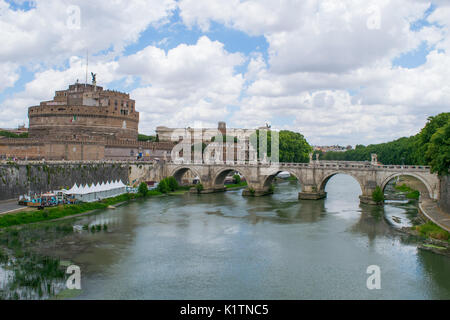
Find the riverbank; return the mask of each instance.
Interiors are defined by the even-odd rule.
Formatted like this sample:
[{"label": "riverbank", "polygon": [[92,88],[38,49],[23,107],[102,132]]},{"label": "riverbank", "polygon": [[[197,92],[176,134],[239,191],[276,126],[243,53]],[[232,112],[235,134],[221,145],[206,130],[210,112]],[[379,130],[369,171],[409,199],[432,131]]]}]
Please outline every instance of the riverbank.
[{"label": "riverbank", "polygon": [[450,232],[442,227],[447,227],[450,222],[450,216],[442,212],[435,201],[428,199],[424,199],[419,202],[418,209],[420,216],[418,220],[424,222],[410,227],[404,227],[399,230],[402,233],[414,237],[418,243],[417,247],[422,250],[426,250],[438,254],[444,255],[450,257]]},{"label": "riverbank", "polygon": [[242,181],[240,182],[235,184],[231,184],[225,185],[226,190],[234,190],[244,188],[248,186],[246,185],[248,185],[246,181]]},{"label": "riverbank", "polygon": [[43,210],[26,210],[18,212],[6,214],[0,216],[0,229],[3,228],[45,221],[55,220],[66,217],[73,217],[100,209],[105,209],[110,206],[136,199],[162,195],[162,193],[155,190],[151,190],[144,195],[140,193],[133,194],[129,193],[114,197],[101,200],[97,202],[68,205],[62,205],[55,207],[44,208]]}]

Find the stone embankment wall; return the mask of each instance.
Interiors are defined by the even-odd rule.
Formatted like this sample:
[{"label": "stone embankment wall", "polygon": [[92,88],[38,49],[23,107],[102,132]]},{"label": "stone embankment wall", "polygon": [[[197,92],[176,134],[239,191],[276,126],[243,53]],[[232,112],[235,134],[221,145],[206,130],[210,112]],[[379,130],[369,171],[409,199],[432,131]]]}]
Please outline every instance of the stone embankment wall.
[{"label": "stone embankment wall", "polygon": [[131,183],[130,176],[136,183],[141,181],[145,178],[145,174],[153,166],[148,163],[106,162],[70,162],[18,162],[0,163],[0,201],[10,199],[18,198],[19,195],[31,193],[38,193],[72,187],[74,183],[81,184],[88,184],[105,182],[115,180],[121,180],[126,184]]},{"label": "stone embankment wall", "polygon": [[448,175],[440,178],[441,182],[440,183],[440,192],[439,207],[445,212],[450,214],[450,175]]}]

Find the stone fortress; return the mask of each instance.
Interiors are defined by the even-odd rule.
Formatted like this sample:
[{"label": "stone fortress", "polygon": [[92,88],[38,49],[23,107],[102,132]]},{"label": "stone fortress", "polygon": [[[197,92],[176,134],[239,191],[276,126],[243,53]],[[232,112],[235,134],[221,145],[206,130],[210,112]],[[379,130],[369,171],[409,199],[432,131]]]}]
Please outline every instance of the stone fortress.
[{"label": "stone fortress", "polygon": [[41,102],[39,106],[31,106],[28,111],[29,123],[29,138],[8,138],[0,137],[0,159],[15,158],[25,160],[135,160],[139,157],[144,160],[153,160],[157,158],[170,157],[170,152],[175,144],[171,141],[157,142],[146,142],[138,141],[139,112],[136,111],[135,101],[128,94],[111,90],[105,90],[96,84],[94,73],[92,84],[74,83],[65,90],[56,91],[53,100]]}]

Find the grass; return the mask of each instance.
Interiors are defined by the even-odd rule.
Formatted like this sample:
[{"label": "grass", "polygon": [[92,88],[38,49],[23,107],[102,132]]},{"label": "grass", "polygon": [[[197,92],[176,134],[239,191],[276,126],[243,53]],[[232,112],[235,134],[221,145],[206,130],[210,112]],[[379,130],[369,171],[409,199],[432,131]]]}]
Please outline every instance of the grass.
[{"label": "grass", "polygon": [[425,247],[438,249],[440,250],[444,250],[447,248],[443,247],[430,244],[424,244],[423,246]]},{"label": "grass", "polygon": [[232,188],[243,187],[247,186],[247,182],[245,181],[241,181],[241,182],[234,184],[228,184],[224,186],[227,188]]},{"label": "grass", "polygon": [[413,227],[414,228],[418,231],[420,235],[429,238],[439,239],[438,240],[450,241],[450,233],[445,230],[441,228],[437,225],[430,221],[429,221],[424,224]]},{"label": "grass", "polygon": [[406,197],[409,199],[416,199],[418,200],[420,196],[420,192],[407,186],[406,184],[401,184],[403,185],[396,185],[394,186],[396,190],[407,193],[406,194]]},{"label": "grass", "polygon": [[[106,199],[97,202],[76,204],[72,205],[62,205],[55,207],[46,208],[42,210],[34,211],[26,211],[0,216],[0,228],[8,227],[56,219],[100,209],[104,209],[111,205],[139,198],[143,198],[142,194],[136,193],[138,194],[124,194],[119,196]],[[152,190],[147,193],[145,197],[161,195],[160,191]]]},{"label": "grass", "polygon": [[82,293],[82,290],[74,289],[65,289],[60,292],[50,299],[53,300],[61,300],[70,299],[74,298],[78,296]]}]

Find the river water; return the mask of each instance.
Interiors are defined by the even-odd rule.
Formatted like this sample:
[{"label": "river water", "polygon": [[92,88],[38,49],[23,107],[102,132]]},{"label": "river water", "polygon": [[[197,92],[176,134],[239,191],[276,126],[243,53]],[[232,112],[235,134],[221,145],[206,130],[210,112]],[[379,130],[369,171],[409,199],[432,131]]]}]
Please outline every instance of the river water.
[{"label": "river water", "polygon": [[[73,225],[108,225],[107,231],[93,232],[83,231],[55,243],[51,253],[81,266],[82,292],[76,299],[422,299],[450,299],[450,258],[419,249],[395,231],[398,227],[410,225],[410,219],[418,213],[416,204],[405,201],[390,201],[383,207],[360,205],[358,196],[361,192],[359,185],[352,177],[338,174],[327,183],[328,198],[317,201],[300,201],[296,198],[301,187],[295,182],[285,182],[277,184],[273,195],[255,198],[242,196],[240,190],[205,195],[189,194],[154,198],[130,203],[113,210],[109,210],[69,221]],[[369,265],[378,265],[381,271],[381,289],[369,290],[365,284],[369,276],[366,272]]]},{"label": "river water", "polygon": [[[354,179],[345,175],[337,175],[330,180],[326,188],[328,198],[318,201],[298,201],[297,196],[300,186],[295,182],[278,183],[274,195],[255,198],[241,196],[241,190],[206,195],[186,194],[182,196],[163,197],[129,204],[119,208],[79,220],[80,224],[108,224],[108,232],[85,235],[84,240],[93,244],[70,259],[82,266],[82,293],[78,299],[381,299],[450,299],[450,258],[417,249],[415,245],[404,240],[395,232],[395,228],[409,224],[409,218],[417,212],[416,205],[405,202],[391,202],[382,207],[366,206],[359,203],[360,187]],[[369,276],[366,272],[369,265],[378,265],[381,271],[381,289],[369,290],[365,284]]]}]

